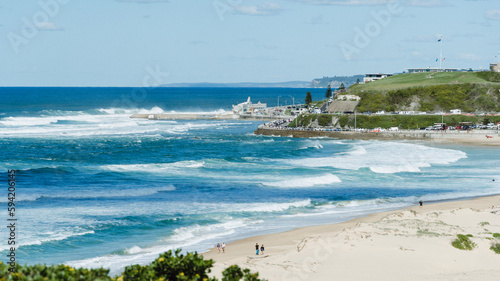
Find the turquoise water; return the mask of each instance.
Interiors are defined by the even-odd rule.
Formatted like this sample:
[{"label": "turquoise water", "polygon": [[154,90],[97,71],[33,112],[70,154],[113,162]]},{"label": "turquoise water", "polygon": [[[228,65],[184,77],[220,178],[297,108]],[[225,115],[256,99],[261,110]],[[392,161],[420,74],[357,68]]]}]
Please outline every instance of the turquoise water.
[{"label": "turquoise water", "polygon": [[[226,111],[233,104],[244,101],[247,97],[274,105],[280,95],[280,103],[285,103],[285,97],[290,94],[297,100],[305,96],[306,89],[157,89],[146,92],[124,88],[2,88],[0,94],[5,102],[0,105],[0,148],[2,152],[0,175],[6,183],[1,203],[7,203],[7,169],[17,169],[18,263],[64,263],[74,266],[107,267],[117,274],[127,265],[149,263],[160,253],[173,248],[202,252],[219,242],[227,242],[259,234],[281,231],[303,226],[338,222],[375,212],[409,206],[421,200],[428,201],[453,199],[500,193],[499,181],[493,182],[492,178],[500,178],[498,163],[500,148],[428,145],[423,143],[334,140],[325,138],[303,139],[257,136],[252,133],[261,122],[233,120],[160,121],[129,119],[130,114],[140,112],[203,112]],[[324,95],[324,89],[309,89],[317,100]],[[2,257],[6,257],[8,244],[4,243],[0,247]],[[2,229],[1,235],[7,238],[7,231]]]}]

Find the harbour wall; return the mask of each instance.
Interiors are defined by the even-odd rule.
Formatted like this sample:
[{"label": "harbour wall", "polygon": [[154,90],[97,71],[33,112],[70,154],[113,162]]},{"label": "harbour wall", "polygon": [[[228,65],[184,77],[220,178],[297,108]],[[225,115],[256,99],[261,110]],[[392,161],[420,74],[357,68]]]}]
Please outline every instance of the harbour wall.
[{"label": "harbour wall", "polygon": [[282,129],[259,127],[254,133],[257,135],[262,135],[304,138],[319,137],[326,137],[342,139],[361,140],[426,140],[435,141],[459,139],[467,139],[486,138],[486,135],[498,138],[499,134],[496,130],[464,131],[448,131],[444,132],[424,131],[384,131],[380,132],[358,131],[318,131],[298,130]]}]

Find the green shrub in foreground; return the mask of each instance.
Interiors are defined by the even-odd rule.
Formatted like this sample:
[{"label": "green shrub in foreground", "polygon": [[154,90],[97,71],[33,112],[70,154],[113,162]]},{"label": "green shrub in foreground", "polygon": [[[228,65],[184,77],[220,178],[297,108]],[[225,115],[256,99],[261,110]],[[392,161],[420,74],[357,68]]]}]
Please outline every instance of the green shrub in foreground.
[{"label": "green shrub in foreground", "polygon": [[[162,254],[149,265],[135,265],[127,266],[122,274],[114,278],[109,277],[109,269],[87,269],[83,268],[77,269],[64,265],[54,265],[50,266],[44,265],[22,266],[16,264],[15,273],[8,272],[9,265],[0,262],[0,281],[4,280],[27,281],[55,281],[59,280],[70,281],[151,281],[172,281],[176,280],[187,281],[217,281],[217,279],[208,277],[214,262],[212,259],[204,260],[202,256],[197,253],[191,253],[181,254],[181,248],[174,251],[168,251]],[[262,281],[258,277],[258,273],[252,273],[247,269],[242,269],[235,264],[223,271],[223,281]]]},{"label": "green shrub in foreground", "polygon": [[50,266],[44,265],[40,265],[26,266],[16,265],[15,272],[13,273],[8,272],[9,266],[0,262],[0,280],[17,280],[21,281],[42,280],[55,280],[76,281],[83,280],[110,281],[113,279],[108,276],[109,269],[87,269],[83,268],[77,269],[64,265],[54,265]]},{"label": "green shrub in foreground", "polygon": [[499,238],[500,240],[500,233],[494,233],[493,236],[495,238]]},{"label": "green shrub in foreground", "polygon": [[457,239],[452,242],[452,246],[458,249],[463,250],[473,250],[476,246],[477,245],[468,238],[473,236],[471,235],[466,235],[458,234],[457,237]]},{"label": "green shrub in foreground", "polygon": [[249,269],[243,269],[243,270],[237,265],[232,265],[223,271],[223,276],[222,281],[237,281],[242,279],[242,277],[244,281],[258,281],[262,279],[258,279],[258,273],[251,273]]}]

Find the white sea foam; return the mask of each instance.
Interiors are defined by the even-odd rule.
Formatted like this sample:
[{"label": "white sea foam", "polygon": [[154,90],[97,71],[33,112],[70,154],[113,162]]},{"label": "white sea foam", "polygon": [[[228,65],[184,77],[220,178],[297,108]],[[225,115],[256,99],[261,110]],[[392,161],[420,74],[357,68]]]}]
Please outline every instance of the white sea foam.
[{"label": "white sea foam", "polygon": [[[56,196],[51,190],[47,190],[47,193],[43,193],[35,192],[27,194],[23,193],[19,194],[15,201],[35,201],[43,198],[48,199],[73,199],[96,198],[106,198],[129,197],[138,197],[152,195],[160,192],[171,191],[175,190],[175,186],[171,185],[165,185],[167,186],[144,188],[146,187],[138,187],[122,189],[124,188],[109,190],[111,189],[105,189],[89,188],[83,191],[81,190],[74,190],[68,189],[64,191],[58,191]],[[7,202],[8,198],[0,198],[0,202]]]},{"label": "white sea foam", "polygon": [[241,219],[237,220],[232,220],[227,222],[208,225],[201,226],[197,224],[186,227],[181,227],[174,230],[173,235],[163,241],[168,244],[179,245],[185,246],[198,243],[204,240],[217,238],[222,237],[228,235],[234,234],[236,229],[245,227],[253,223],[259,223],[254,221]]},{"label": "white sea foam", "polygon": [[[197,130],[209,128],[222,128],[235,125],[228,121],[217,121],[199,120],[191,122],[179,122],[171,120],[154,120],[132,119],[129,117],[135,113],[151,113],[153,114],[164,113],[163,109],[156,107],[149,109],[132,109],[112,108],[100,109],[92,112],[72,111],[63,112],[55,111],[48,112],[48,114],[37,117],[10,117],[0,118],[0,135],[7,137],[74,137],[110,135],[156,134],[159,132],[165,132],[175,134],[183,134],[191,130]],[[223,111],[214,111],[213,114],[219,114]]]},{"label": "white sea foam", "polygon": [[306,140],[306,145],[300,148],[301,149],[315,148],[316,149],[322,149],[323,147],[320,142],[321,141],[314,141],[308,140],[307,142]]},{"label": "white sea foam", "polygon": [[[96,233],[93,231],[77,230],[73,231],[67,230],[60,230],[56,232],[54,231],[50,231],[36,234],[36,237],[33,237],[29,234],[25,235],[16,241],[17,248],[21,248],[27,246],[36,245],[40,245],[43,243],[54,241],[58,241],[65,240],[71,237],[77,236],[81,236]],[[0,251],[8,249],[11,247],[6,244],[4,245],[0,245]]]},{"label": "white sea foam", "polygon": [[125,250],[124,252],[128,254],[135,254],[139,253],[144,252],[144,248],[143,250],[142,248],[137,246],[134,246],[130,248]]},{"label": "white sea foam", "polygon": [[217,109],[219,110],[209,111],[181,111],[171,110],[164,113],[166,114],[188,114],[207,115],[222,115],[230,113],[223,109]]},{"label": "white sea foam", "polygon": [[98,109],[98,113],[99,112],[103,114],[114,115],[122,115],[127,114],[125,115],[140,114],[164,114],[165,112],[163,109],[157,106],[155,106],[150,109],[142,108],[104,108]]},{"label": "white sea foam", "polygon": [[194,169],[203,167],[206,163],[203,161],[187,160],[189,161],[181,161],[169,163],[145,164],[137,164],[115,165],[107,165],[101,166],[101,170],[102,169],[108,170],[116,172],[138,172],[159,173],[163,173],[165,172],[182,170],[182,168],[192,168]]},{"label": "white sea foam", "polygon": [[222,240],[236,233],[237,229],[248,227],[249,225],[262,223],[262,221],[252,221],[245,218],[240,220],[231,220],[226,222],[203,226],[197,225],[193,225],[186,227],[181,227],[174,230],[172,235],[164,239],[161,244],[148,247],[142,247],[134,246],[125,250],[125,255],[119,255],[113,254],[97,257],[80,260],[64,262],[66,264],[75,267],[97,268],[102,267],[111,269],[111,275],[117,274],[123,271],[124,267],[131,264],[148,264],[155,259],[162,253],[171,249],[182,248],[188,250],[192,249],[193,245],[199,244],[210,245],[214,239]]},{"label": "white sea foam", "polygon": [[306,207],[311,205],[311,199],[306,199],[308,200],[303,200],[294,202],[278,203],[268,202],[264,203],[232,204],[229,207],[230,212],[279,212],[288,210],[292,208],[299,208]]},{"label": "white sea foam", "polygon": [[291,188],[298,188],[311,187],[321,185],[328,185],[342,182],[338,177],[332,174],[324,174],[324,175],[309,177],[296,177],[298,176],[289,177],[285,180],[274,181],[270,181],[262,182],[263,185],[272,187]]},{"label": "white sea foam", "polygon": [[422,168],[429,167],[434,164],[446,165],[467,157],[465,152],[456,150],[428,147],[423,145],[404,143],[370,142],[359,143],[350,151],[333,155],[330,157],[309,158],[297,160],[285,160],[293,165],[311,167],[331,167],[339,169],[348,169],[357,170],[363,168],[368,168],[377,173],[417,172]]}]

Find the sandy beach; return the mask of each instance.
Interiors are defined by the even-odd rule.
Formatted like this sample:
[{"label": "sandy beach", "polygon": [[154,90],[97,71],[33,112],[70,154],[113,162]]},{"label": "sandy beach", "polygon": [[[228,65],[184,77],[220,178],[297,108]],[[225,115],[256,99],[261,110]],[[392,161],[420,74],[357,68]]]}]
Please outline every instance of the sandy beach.
[{"label": "sandy beach", "polygon": [[[225,253],[218,253],[215,248],[203,255],[216,261],[212,274],[220,278],[222,270],[233,264],[259,272],[261,277],[270,281],[281,280],[473,280],[498,280],[500,273],[500,256],[489,249],[493,242],[500,243],[500,239],[493,238],[493,233],[500,233],[500,196],[492,196],[460,201],[446,202],[416,206],[401,210],[380,213],[338,224],[309,227],[302,228],[282,233],[258,236],[228,244]],[[457,234],[472,234],[471,240],[478,246],[471,251],[458,250],[451,245]],[[265,244],[265,255],[255,255],[255,243]]]}]

